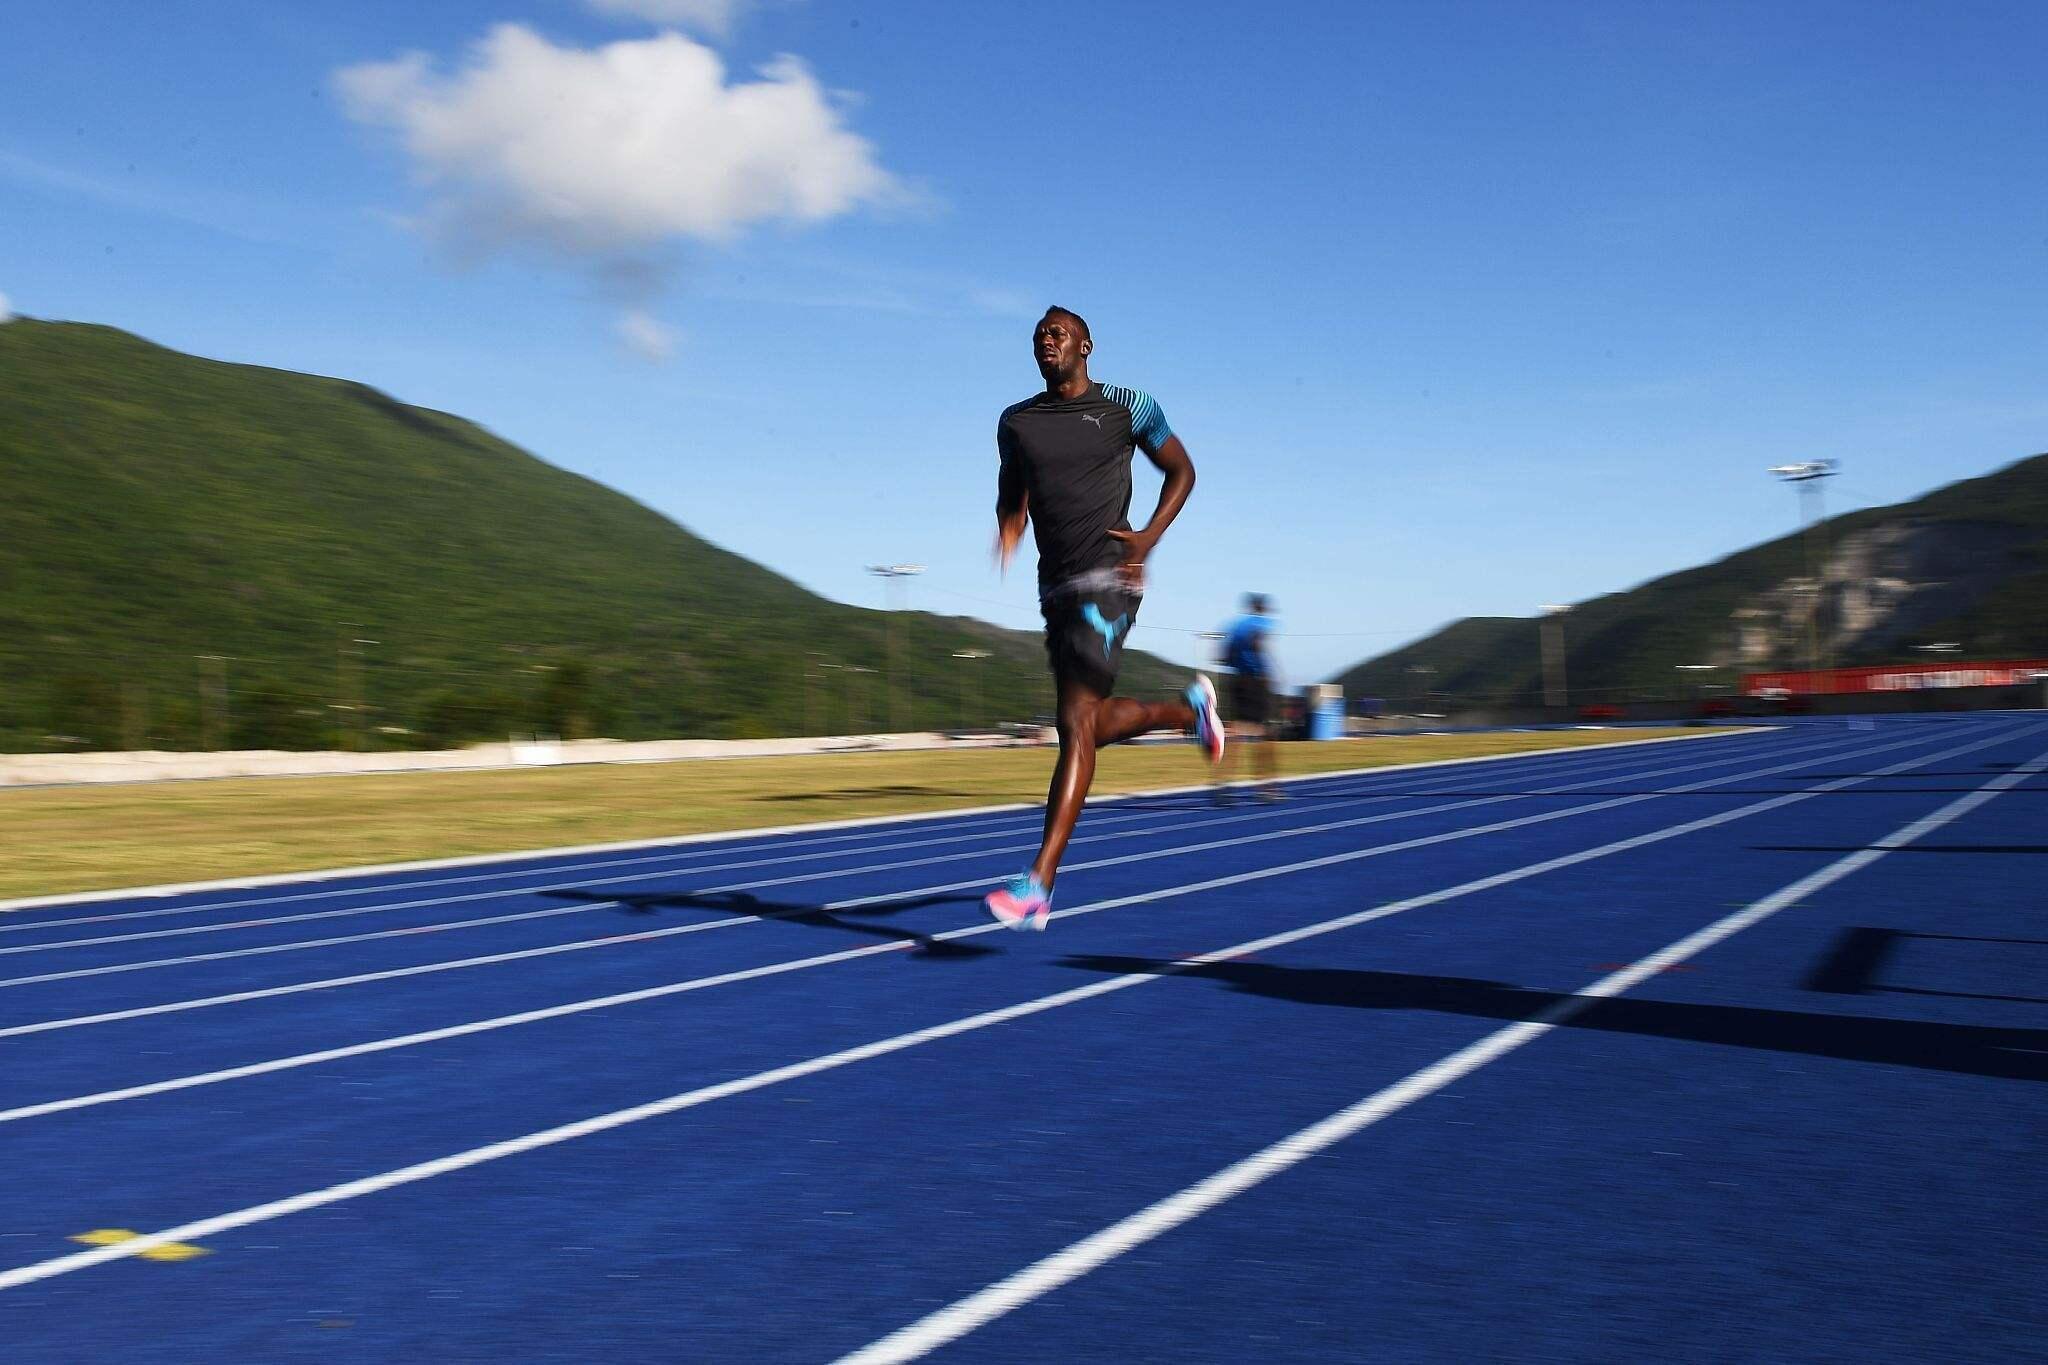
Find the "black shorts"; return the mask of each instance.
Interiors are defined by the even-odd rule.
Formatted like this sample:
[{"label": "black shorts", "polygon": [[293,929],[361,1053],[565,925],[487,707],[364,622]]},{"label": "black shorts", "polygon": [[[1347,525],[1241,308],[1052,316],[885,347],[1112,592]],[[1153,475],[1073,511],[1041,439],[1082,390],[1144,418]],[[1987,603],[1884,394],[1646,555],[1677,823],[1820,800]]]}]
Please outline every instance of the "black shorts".
[{"label": "black shorts", "polygon": [[1269,723],[1271,714],[1271,692],[1266,680],[1259,676],[1235,672],[1228,680],[1229,722],[1263,726]]},{"label": "black shorts", "polygon": [[1062,591],[1040,601],[1046,625],[1045,640],[1049,663],[1055,679],[1075,679],[1104,697],[1112,693],[1119,669],[1123,648],[1142,601],[1142,595],[1112,587]]}]

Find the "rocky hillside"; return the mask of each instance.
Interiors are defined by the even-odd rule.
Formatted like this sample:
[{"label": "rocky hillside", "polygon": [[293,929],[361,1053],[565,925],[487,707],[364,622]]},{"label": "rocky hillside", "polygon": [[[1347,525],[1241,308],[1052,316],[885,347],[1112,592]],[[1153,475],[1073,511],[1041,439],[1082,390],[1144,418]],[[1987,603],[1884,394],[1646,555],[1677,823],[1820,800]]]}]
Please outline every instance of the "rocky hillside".
[{"label": "rocky hillside", "polygon": [[[1961,657],[1989,658],[2048,655],[2048,455],[2039,455],[1895,506],[1861,510],[1828,519],[1808,537],[1797,533],[1573,607],[1563,622],[1569,691],[1574,701],[1674,696],[1714,673],[1680,674],[1679,665],[1714,665],[1728,684],[1741,672],[1805,667],[1812,638],[1826,667],[1912,659],[1914,645],[1950,641],[1961,644]],[[1529,704],[1542,700],[1539,618],[1469,618],[1345,671],[1337,679],[1351,696]]]}]

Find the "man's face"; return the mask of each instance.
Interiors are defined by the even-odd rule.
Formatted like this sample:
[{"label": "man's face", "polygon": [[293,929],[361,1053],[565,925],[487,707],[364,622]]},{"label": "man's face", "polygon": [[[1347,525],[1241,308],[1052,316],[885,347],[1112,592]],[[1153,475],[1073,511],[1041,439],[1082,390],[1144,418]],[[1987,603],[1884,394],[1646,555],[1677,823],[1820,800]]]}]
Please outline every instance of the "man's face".
[{"label": "man's face", "polygon": [[1074,320],[1062,314],[1050,314],[1040,321],[1033,334],[1033,353],[1042,375],[1049,380],[1074,374],[1078,370],[1087,351],[1088,344]]}]

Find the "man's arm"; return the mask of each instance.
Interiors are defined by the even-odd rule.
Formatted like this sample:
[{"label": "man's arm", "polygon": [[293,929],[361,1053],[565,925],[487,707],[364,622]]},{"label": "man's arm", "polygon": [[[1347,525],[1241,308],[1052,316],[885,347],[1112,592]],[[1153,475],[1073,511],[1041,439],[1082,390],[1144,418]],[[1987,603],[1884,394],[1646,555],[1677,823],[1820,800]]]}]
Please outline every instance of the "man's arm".
[{"label": "man's arm", "polygon": [[1028,495],[1021,475],[1012,459],[1003,433],[999,429],[999,449],[1003,456],[999,472],[996,510],[997,534],[995,549],[999,570],[1006,572],[1024,533],[1028,520]]},{"label": "man's arm", "polygon": [[1111,531],[1109,535],[1123,545],[1124,557],[1118,568],[1126,582],[1134,587],[1143,585],[1143,567],[1150,554],[1183,507],[1195,484],[1196,476],[1191,458],[1178,436],[1169,434],[1156,449],[1142,446],[1149,460],[1165,476],[1160,497],[1152,517],[1142,529],[1127,532]]}]

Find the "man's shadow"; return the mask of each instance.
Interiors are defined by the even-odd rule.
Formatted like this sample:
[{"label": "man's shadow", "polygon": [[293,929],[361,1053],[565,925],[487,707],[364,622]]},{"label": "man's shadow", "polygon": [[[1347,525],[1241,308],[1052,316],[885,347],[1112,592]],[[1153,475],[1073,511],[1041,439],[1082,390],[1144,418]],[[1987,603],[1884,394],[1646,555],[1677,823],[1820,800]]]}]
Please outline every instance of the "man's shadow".
[{"label": "man's shadow", "polygon": [[[1622,996],[1602,999],[1560,1023],[1566,1027],[2000,1078],[2048,1082],[2048,1030],[1671,1001]],[[1190,965],[1167,959],[1077,954],[1060,960],[1063,966],[1111,974],[1175,975],[1213,980],[1240,992],[1316,1006],[1434,1012],[1509,1023],[1527,1021],[1575,997],[1563,992],[1522,988],[1492,980],[1350,969],[1302,967],[1239,960]]]},{"label": "man's shadow", "polygon": [[[997,948],[844,918],[841,914],[821,905],[767,901],[746,892],[670,892],[614,893],[569,888],[549,891],[543,894],[555,898],[603,904],[615,903],[629,914],[646,915],[669,909],[697,909],[717,911],[732,916],[752,916],[764,921],[789,922],[872,937],[914,943],[916,956],[934,959],[970,959],[1001,952]],[[869,903],[858,907],[859,915],[889,915],[934,905],[976,900],[968,893],[942,893]]]}]

